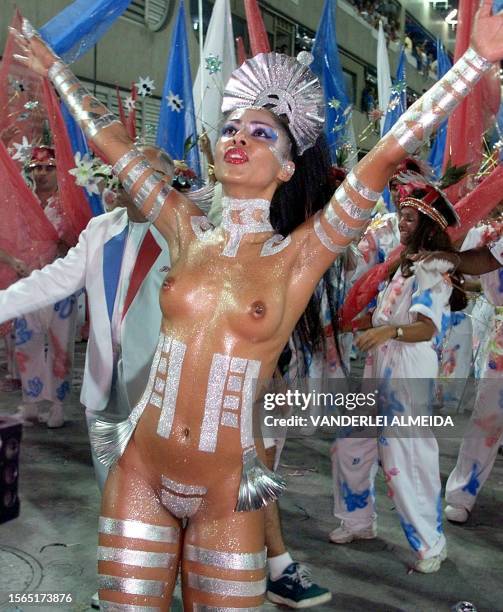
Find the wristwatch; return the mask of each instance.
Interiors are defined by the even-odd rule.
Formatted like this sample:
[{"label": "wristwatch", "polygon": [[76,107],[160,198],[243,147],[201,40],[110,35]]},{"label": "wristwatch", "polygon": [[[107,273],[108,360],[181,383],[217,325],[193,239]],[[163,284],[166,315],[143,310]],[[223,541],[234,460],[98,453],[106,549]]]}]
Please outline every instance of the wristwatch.
[{"label": "wristwatch", "polygon": [[403,337],[404,333],[403,328],[399,326],[400,327],[396,327],[395,339],[400,339]]}]

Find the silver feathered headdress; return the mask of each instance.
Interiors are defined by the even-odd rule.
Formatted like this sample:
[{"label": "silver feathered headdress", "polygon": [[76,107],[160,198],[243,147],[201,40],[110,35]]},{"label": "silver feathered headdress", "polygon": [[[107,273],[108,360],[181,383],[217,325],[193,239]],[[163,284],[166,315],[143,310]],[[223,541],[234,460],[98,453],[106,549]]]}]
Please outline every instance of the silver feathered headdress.
[{"label": "silver feathered headdress", "polygon": [[288,119],[289,130],[296,144],[299,155],[315,144],[324,124],[324,111],[323,94],[319,81],[309,68],[292,57],[276,53],[262,53],[245,62],[233,72],[225,88],[222,105],[222,112],[227,112],[242,108],[259,107],[266,107],[277,116],[285,115]]}]

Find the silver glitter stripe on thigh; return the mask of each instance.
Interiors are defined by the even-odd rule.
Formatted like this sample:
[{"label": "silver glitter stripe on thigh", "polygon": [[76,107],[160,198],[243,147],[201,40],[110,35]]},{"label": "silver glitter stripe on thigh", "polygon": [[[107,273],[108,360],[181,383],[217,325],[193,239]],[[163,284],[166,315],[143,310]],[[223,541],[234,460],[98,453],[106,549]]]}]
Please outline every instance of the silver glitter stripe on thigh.
[{"label": "silver glitter stripe on thigh", "polygon": [[345,238],[349,239],[353,239],[360,235],[362,231],[362,224],[360,224],[360,227],[356,228],[351,227],[344,222],[339,216],[336,212],[331,204],[328,204],[323,210],[324,217],[332,227],[336,231],[340,234]]},{"label": "silver glitter stripe on thigh", "polygon": [[106,535],[111,535],[129,538],[168,543],[176,543],[178,539],[179,531],[176,527],[153,525],[134,520],[126,520],[103,517],[99,517],[99,533]]},{"label": "silver glitter stripe on thigh", "polygon": [[131,604],[126,604],[103,600],[100,597],[99,603],[101,612],[161,612],[161,608],[152,606],[146,606]]},{"label": "silver glitter stripe on thigh", "polygon": [[188,577],[188,584],[190,588],[203,592],[216,594],[225,596],[244,597],[250,597],[263,595],[266,588],[266,578],[256,581],[242,581],[226,580],[204,576],[189,572]]},{"label": "silver glitter stripe on thigh", "polygon": [[162,486],[176,493],[184,495],[205,495],[208,489],[203,486],[183,484],[172,480],[163,475],[162,474],[161,479]]},{"label": "silver glitter stripe on thigh", "polygon": [[348,173],[346,180],[351,187],[361,195],[361,196],[370,201],[377,201],[382,193],[373,190],[362,183],[356,176],[353,170]]},{"label": "silver glitter stripe on thigh", "polygon": [[219,607],[209,606],[204,604],[194,603],[193,606],[193,612],[259,612],[263,609],[260,607],[244,607],[240,608],[230,607]]},{"label": "silver glitter stripe on thigh", "polygon": [[132,566],[155,568],[168,568],[175,557],[175,554],[169,553],[149,552],[130,549],[102,546],[98,546],[98,551],[97,555],[98,561],[110,561]]},{"label": "silver glitter stripe on thigh", "polygon": [[180,519],[191,517],[196,513],[200,506],[202,501],[202,497],[183,497],[172,493],[164,489],[161,489],[161,503],[171,514]]},{"label": "silver glitter stripe on thigh", "polygon": [[148,176],[141,186],[134,198],[134,204],[137,208],[141,209],[143,205],[152,194],[155,189],[162,185],[161,175],[155,171],[154,173]]},{"label": "silver glitter stripe on thigh", "polygon": [[[253,428],[253,413],[254,383],[258,379],[260,370],[261,362],[256,360],[248,360],[246,366],[246,372],[244,378],[243,388],[241,400],[241,411],[240,416],[241,422],[240,435],[242,448],[245,449],[254,445]],[[231,372],[232,372],[236,362],[234,358],[230,367]]]},{"label": "silver glitter stripe on thigh", "polygon": [[357,222],[368,220],[372,213],[373,208],[364,208],[354,203],[354,202],[348,195],[343,186],[338,188],[333,197],[339,204],[346,214],[351,217],[351,219]]},{"label": "silver glitter stripe on thigh", "polygon": [[134,165],[128,172],[125,177],[120,180],[125,190],[130,193],[132,189],[135,184],[142,176],[146,171],[151,169],[151,166],[143,155],[142,155],[137,164]]},{"label": "silver glitter stripe on thigh", "polygon": [[143,158],[143,154],[135,147],[134,147],[120,157],[113,166],[112,170],[115,175],[119,175],[134,159],[139,158]]},{"label": "silver glitter stripe on thigh", "polygon": [[159,419],[157,430],[158,435],[165,438],[169,438],[173,422],[177,399],[179,386],[182,367],[186,349],[186,345],[178,341],[173,339],[171,343],[168,360],[168,366],[166,378],[166,385],[163,400],[161,413]]},{"label": "silver glitter stripe on thigh", "polygon": [[322,225],[320,220],[321,216],[321,211],[318,211],[314,217],[314,231],[317,237],[320,241],[323,246],[332,252],[336,254],[342,253],[346,248],[333,242],[326,232]]},{"label": "silver glitter stripe on thigh", "polygon": [[150,211],[146,213],[144,213],[146,218],[152,223],[156,221],[159,216],[162,209],[167,199],[173,190],[171,186],[165,184],[160,191],[156,196],[152,207]]},{"label": "silver glitter stripe on thigh", "polygon": [[120,577],[104,574],[98,574],[98,590],[104,590],[115,591],[132,595],[139,595],[157,597],[162,597],[165,589],[165,582],[157,580],[153,580],[130,578]]},{"label": "silver glitter stripe on thigh", "polygon": [[266,560],[266,551],[255,553],[239,553],[221,552],[198,547],[194,546],[190,544],[186,544],[184,548],[184,559],[187,560],[224,569],[239,570],[256,570],[265,568]]},{"label": "silver glitter stripe on thigh", "polygon": [[231,357],[226,355],[217,354],[213,355],[208,381],[203,420],[200,433],[199,450],[206,452],[214,452],[216,448],[219,424],[225,388],[225,384],[230,365]]}]

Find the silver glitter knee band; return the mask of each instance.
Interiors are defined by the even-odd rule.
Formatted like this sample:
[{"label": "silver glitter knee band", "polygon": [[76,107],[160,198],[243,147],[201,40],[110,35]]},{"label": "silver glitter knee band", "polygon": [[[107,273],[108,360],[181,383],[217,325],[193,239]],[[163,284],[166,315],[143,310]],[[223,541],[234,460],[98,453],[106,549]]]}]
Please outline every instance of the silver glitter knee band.
[{"label": "silver glitter knee band", "polygon": [[337,189],[334,195],[335,200],[337,201],[344,212],[353,220],[359,222],[368,220],[371,216],[373,208],[364,208],[356,204],[348,195],[343,186],[342,186]]},{"label": "silver glitter knee band", "polygon": [[132,566],[155,568],[168,568],[175,557],[174,553],[165,553],[142,551],[130,549],[102,546],[99,546],[97,555],[98,561],[110,561]]},{"label": "silver glitter knee band", "polygon": [[266,587],[266,578],[256,581],[244,581],[226,580],[204,576],[189,572],[188,577],[188,583],[190,588],[203,592],[221,595],[231,597],[250,597],[263,595]]},{"label": "silver glitter knee band", "polygon": [[324,247],[336,254],[338,254],[344,251],[346,247],[337,244],[333,242],[326,232],[321,223],[320,216],[321,218],[321,211],[319,211],[315,214],[314,221],[314,230],[316,235]]},{"label": "silver glitter knee band", "polygon": [[165,582],[157,580],[153,580],[130,578],[121,577],[104,574],[98,574],[98,590],[106,590],[119,592],[132,595],[138,595],[156,597],[162,597],[165,589]]},{"label": "silver glitter knee band", "polygon": [[109,601],[104,600],[100,598],[99,603],[101,612],[161,612],[161,608],[154,606],[146,606],[131,604],[126,604]]},{"label": "silver glitter knee band", "polygon": [[373,190],[362,183],[356,176],[352,169],[347,176],[346,180],[350,186],[364,198],[370,201],[377,201],[382,193]]},{"label": "silver glitter knee band", "polygon": [[103,517],[99,517],[99,533],[106,535],[114,535],[129,538],[168,543],[172,544],[178,541],[179,530],[175,527],[154,525],[132,520],[125,520]]},{"label": "silver glitter knee band", "polygon": [[231,607],[219,607],[209,606],[204,604],[194,603],[193,606],[193,612],[259,612],[263,609],[260,607],[243,607],[239,608]]},{"label": "silver glitter knee band", "polygon": [[223,552],[206,549],[187,544],[184,548],[184,560],[195,562],[224,569],[239,570],[253,570],[264,569],[266,562],[266,551],[255,553],[237,553]]},{"label": "silver glitter knee band", "polygon": [[145,216],[151,223],[155,223],[160,214],[163,207],[167,199],[173,190],[172,186],[165,184],[156,196],[152,207],[149,212],[145,213],[144,212]]},{"label": "silver glitter knee band", "polygon": [[133,166],[128,172],[126,176],[121,180],[122,185],[129,194],[135,184],[142,176],[146,171],[151,169],[151,166],[143,155],[138,159],[138,163]]},{"label": "silver glitter knee band", "polygon": [[360,225],[360,227],[356,228],[351,227],[344,222],[337,214],[331,204],[329,204],[323,209],[323,213],[324,217],[335,231],[342,235],[344,238],[352,240],[361,234],[363,224]]},{"label": "silver glitter knee band", "polygon": [[143,159],[143,154],[135,147],[134,147],[119,158],[113,166],[112,170],[115,175],[119,175],[134,159],[139,158]]}]

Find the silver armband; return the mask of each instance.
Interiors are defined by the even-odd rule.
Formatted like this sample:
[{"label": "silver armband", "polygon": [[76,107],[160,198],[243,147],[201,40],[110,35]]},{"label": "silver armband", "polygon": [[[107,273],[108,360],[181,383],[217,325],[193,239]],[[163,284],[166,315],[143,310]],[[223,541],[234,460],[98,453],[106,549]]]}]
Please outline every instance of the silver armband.
[{"label": "silver armband", "polygon": [[53,83],[57,87],[59,83],[68,78],[68,73],[71,73],[73,75],[67,65],[60,60],[56,60],[51,66],[48,70],[48,77]]},{"label": "silver armband", "polygon": [[130,193],[134,185],[141,177],[147,170],[151,169],[150,165],[142,155],[141,161],[134,166],[121,181],[124,188],[128,193]]},{"label": "silver armband", "polygon": [[373,190],[362,183],[356,176],[352,169],[347,176],[346,180],[352,189],[353,189],[366,199],[370,201],[376,202],[380,197],[381,193]]},{"label": "silver armband", "polygon": [[139,157],[143,158],[143,154],[135,147],[133,147],[116,161],[116,162],[113,166],[112,170],[115,175],[119,175],[133,160]]},{"label": "silver armband", "polygon": [[162,209],[168,197],[173,190],[172,186],[165,184],[157,195],[154,201],[153,207],[148,213],[144,213],[147,219],[153,224],[159,216]]},{"label": "silver armband", "polygon": [[321,216],[321,211],[318,211],[314,217],[314,230],[316,235],[324,247],[336,254],[343,252],[347,247],[342,246],[335,243],[333,241],[328,235],[322,225],[320,220]]},{"label": "silver armband", "polygon": [[402,117],[395,125],[390,132],[396,139],[401,147],[408,153],[412,155],[421,147],[422,141],[416,137],[414,133],[405,123],[405,117]]},{"label": "silver armband", "polygon": [[343,186],[340,186],[336,191],[334,195],[335,200],[338,202],[344,212],[355,221],[365,221],[370,218],[373,209],[369,208],[365,209],[357,205],[353,201],[348,195]]},{"label": "silver armband", "polygon": [[161,176],[155,172],[146,178],[137,192],[134,198],[134,203],[137,208],[141,209],[143,205],[155,189],[158,187],[161,182]]},{"label": "silver armband", "polygon": [[100,116],[96,119],[89,120],[89,122],[84,128],[86,135],[92,138],[96,136],[101,130],[109,126],[114,123],[121,123],[112,113],[107,113],[107,114]]},{"label": "silver armband", "polygon": [[463,57],[474,66],[477,70],[485,72],[489,70],[494,64],[479,54],[470,46],[465,53]]},{"label": "silver armband", "polygon": [[353,228],[346,224],[337,214],[333,208],[331,203],[324,208],[324,216],[333,229],[346,238],[351,240],[360,235],[361,234],[363,223],[357,228]]}]

